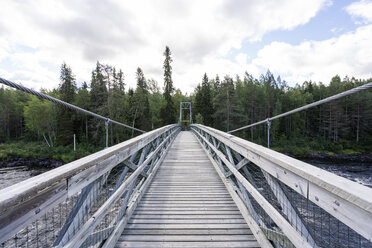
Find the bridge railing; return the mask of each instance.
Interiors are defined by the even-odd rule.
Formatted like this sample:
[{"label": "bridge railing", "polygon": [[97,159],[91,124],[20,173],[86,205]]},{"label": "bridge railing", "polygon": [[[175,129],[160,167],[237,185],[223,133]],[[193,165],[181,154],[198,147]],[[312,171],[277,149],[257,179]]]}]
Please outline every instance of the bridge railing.
[{"label": "bridge railing", "polygon": [[372,189],[285,155],[218,130],[201,125],[192,125],[191,128],[209,155],[216,168],[220,170],[227,182],[233,187],[240,197],[249,213],[247,218],[251,221],[251,229],[263,232],[268,239],[283,247],[372,247]]},{"label": "bridge railing", "polygon": [[179,125],[168,125],[126,141],[37,176],[1,190],[0,195],[0,244],[4,247],[87,247],[95,246],[106,247],[112,247],[116,242],[122,230],[129,219],[143,193],[164,157],[170,145],[180,129]]}]

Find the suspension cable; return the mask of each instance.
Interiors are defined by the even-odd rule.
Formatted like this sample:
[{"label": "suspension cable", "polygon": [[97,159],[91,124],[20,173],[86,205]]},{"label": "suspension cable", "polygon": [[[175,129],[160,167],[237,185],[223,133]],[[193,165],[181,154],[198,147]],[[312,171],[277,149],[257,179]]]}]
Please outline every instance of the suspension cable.
[{"label": "suspension cable", "polygon": [[22,91],[36,96],[40,98],[45,99],[71,109],[76,110],[85,114],[90,115],[99,119],[113,123],[142,133],[145,133],[145,131],[138,129],[111,119],[103,116],[84,109],[71,104],[55,98],[39,92],[33,90],[23,86],[7,80],[0,77],[0,83],[1,83],[8,86]]},{"label": "suspension cable", "polygon": [[241,127],[237,129],[229,131],[228,133],[231,133],[246,129],[254,126],[258,125],[286,116],[305,110],[325,103],[344,97],[364,90],[368,89],[372,87],[372,82],[367,84],[366,84],[343,92],[326,98],[312,103],[292,110],[260,121],[246,126]]}]

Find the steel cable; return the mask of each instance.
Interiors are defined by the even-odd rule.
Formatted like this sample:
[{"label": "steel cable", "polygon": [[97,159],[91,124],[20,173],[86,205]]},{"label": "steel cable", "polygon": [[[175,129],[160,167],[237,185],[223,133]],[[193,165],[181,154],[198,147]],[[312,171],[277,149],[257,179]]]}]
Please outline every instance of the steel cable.
[{"label": "steel cable", "polygon": [[260,121],[255,123],[232,130],[226,133],[231,133],[246,129],[254,126],[269,122],[270,121],[286,116],[305,110],[325,103],[344,97],[364,90],[368,89],[372,87],[372,82],[367,84],[366,84],[346,91],[326,98],[307,105],[297,108],[292,110]]},{"label": "steel cable", "polygon": [[90,115],[99,119],[119,125],[142,133],[145,133],[145,131],[135,128],[130,126],[108,118],[92,112],[81,108],[71,104],[47,95],[28,88],[10,81],[2,78],[0,76],[0,83],[1,83],[8,86],[22,91],[36,96],[40,98],[45,99],[71,109],[81,112],[85,114]]}]

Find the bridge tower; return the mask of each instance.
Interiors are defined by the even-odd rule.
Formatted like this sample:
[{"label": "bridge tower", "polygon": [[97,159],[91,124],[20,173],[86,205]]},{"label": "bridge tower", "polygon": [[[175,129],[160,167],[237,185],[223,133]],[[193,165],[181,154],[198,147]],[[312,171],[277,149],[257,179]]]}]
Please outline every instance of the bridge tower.
[{"label": "bridge tower", "polygon": [[[186,127],[188,122],[190,126],[192,123],[192,117],[191,102],[180,102],[180,115],[179,122],[182,126],[184,122],[185,124],[186,122]],[[189,114],[189,120],[186,119],[184,120],[183,110],[188,110]],[[185,112],[186,114],[187,117],[187,112]]]}]

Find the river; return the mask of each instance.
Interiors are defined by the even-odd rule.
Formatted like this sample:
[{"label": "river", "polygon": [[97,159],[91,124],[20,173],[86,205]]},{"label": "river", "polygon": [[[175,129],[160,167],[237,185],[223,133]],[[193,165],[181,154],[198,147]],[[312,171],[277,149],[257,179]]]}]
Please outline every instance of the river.
[{"label": "river", "polygon": [[323,169],[328,171],[356,182],[365,186],[372,187],[372,163],[362,163],[354,162],[340,163],[336,163],[328,161],[320,160],[314,160],[301,160],[303,161]]}]

